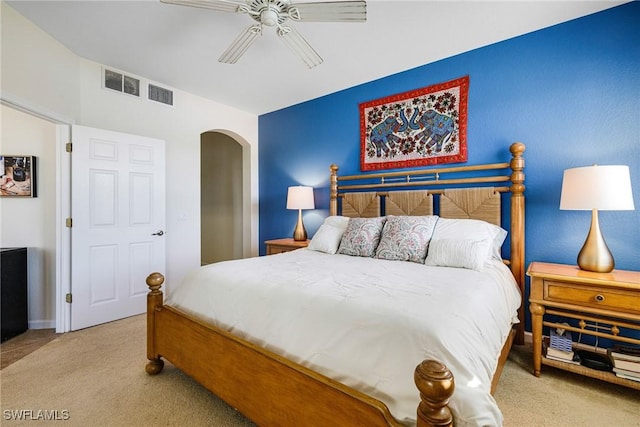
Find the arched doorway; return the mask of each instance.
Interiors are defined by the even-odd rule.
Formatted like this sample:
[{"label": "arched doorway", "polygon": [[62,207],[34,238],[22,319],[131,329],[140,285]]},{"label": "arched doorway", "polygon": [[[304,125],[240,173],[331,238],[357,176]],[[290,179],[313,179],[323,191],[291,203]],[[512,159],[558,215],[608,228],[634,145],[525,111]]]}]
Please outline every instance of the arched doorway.
[{"label": "arched doorway", "polygon": [[220,132],[211,131],[201,134],[201,265],[227,260],[243,258],[243,147],[237,140]]}]

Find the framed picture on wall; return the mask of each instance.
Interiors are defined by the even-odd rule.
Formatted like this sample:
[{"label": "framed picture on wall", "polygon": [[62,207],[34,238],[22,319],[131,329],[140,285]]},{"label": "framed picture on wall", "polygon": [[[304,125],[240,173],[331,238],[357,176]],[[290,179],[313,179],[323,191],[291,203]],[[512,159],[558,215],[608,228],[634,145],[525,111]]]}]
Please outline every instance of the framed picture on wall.
[{"label": "framed picture on wall", "polygon": [[0,155],[0,165],[2,174],[0,178],[0,196],[5,197],[36,197],[36,156],[20,155],[12,156],[4,155]]}]

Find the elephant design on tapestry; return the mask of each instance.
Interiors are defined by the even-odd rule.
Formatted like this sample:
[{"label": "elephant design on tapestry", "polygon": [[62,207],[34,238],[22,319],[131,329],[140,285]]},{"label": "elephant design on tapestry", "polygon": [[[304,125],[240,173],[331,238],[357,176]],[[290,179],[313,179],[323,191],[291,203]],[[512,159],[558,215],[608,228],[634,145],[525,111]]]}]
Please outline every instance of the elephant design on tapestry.
[{"label": "elephant design on tapestry", "polygon": [[434,110],[429,110],[421,116],[419,120],[409,126],[413,129],[422,130],[416,136],[419,140],[424,142],[427,150],[430,150],[433,146],[436,153],[440,153],[444,144],[452,135],[455,129],[455,121],[450,117],[439,113]]},{"label": "elephant design on tapestry", "polygon": [[432,150],[436,153],[440,153],[444,144],[451,136],[455,129],[455,121],[450,117],[439,113],[434,110],[428,110],[423,115],[416,119],[420,110],[415,109],[410,119],[407,119],[404,109],[400,111],[400,121],[393,116],[388,117],[372,129],[369,138],[370,142],[374,145],[377,157],[381,157],[383,153],[387,153],[392,149],[395,144],[401,144],[403,138],[402,134],[409,129],[419,131],[412,136],[414,140],[428,151]]},{"label": "elephant design on tapestry", "polygon": [[[400,134],[406,131],[409,127],[409,120],[405,117],[404,110],[400,110],[400,117],[401,121],[399,121],[393,116],[389,116],[382,122],[374,127],[371,132],[369,138],[371,142],[375,147],[377,157],[381,157],[383,152],[386,153],[391,149],[393,144],[400,142],[401,138],[396,135],[396,133]],[[415,117],[416,111],[413,116],[412,121]]]}]

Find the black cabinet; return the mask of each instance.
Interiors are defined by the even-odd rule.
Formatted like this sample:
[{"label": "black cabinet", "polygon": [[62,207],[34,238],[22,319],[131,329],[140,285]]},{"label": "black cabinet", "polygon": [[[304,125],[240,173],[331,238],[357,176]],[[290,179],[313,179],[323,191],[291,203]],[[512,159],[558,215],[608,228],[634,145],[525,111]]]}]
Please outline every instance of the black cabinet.
[{"label": "black cabinet", "polygon": [[0,251],[0,291],[1,295],[0,306],[0,312],[1,342],[27,331],[28,327],[27,294],[27,248],[2,248]]}]

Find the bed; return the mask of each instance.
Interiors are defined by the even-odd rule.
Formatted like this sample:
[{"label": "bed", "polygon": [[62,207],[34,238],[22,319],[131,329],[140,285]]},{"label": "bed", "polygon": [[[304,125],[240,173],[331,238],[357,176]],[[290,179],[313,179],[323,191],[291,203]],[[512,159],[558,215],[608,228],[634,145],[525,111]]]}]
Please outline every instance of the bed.
[{"label": "bed", "polygon": [[[282,254],[221,263],[195,270],[165,301],[161,288],[165,278],[158,272],[146,278],[149,287],[147,321],[147,373],[159,374],[166,359],[261,426],[402,426],[486,425],[499,423],[501,415],[491,396],[513,342],[523,343],[524,245],[524,143],[510,145],[510,162],[345,176],[339,176],[337,165],[330,168],[330,215],[317,234],[324,236],[324,225],[343,224],[341,245],[327,250],[315,235],[309,248]],[[416,223],[431,229],[429,250],[424,261],[395,258],[398,252],[382,250],[386,220],[394,224]],[[467,224],[493,230],[498,225],[509,230],[509,260],[501,260],[489,242],[482,250],[475,241],[465,239],[465,268],[450,268],[446,259],[455,247],[449,233],[468,233]],[[349,238],[355,236],[352,224],[376,225],[380,234],[376,256],[349,254]],[[493,254],[479,264],[477,253]],[[257,277],[261,287],[249,287],[253,276]],[[458,300],[462,309],[442,301]],[[212,274],[220,282],[209,286]],[[353,244],[351,250],[360,251],[363,247]],[[426,286],[429,275],[428,293],[418,286]],[[289,313],[290,318],[280,318],[280,313]],[[420,309],[430,303],[429,311]]]}]

